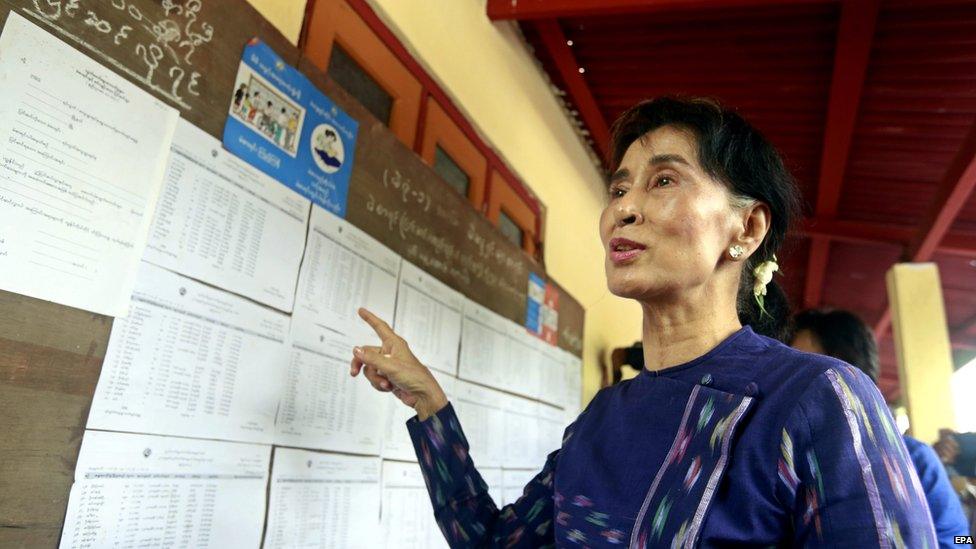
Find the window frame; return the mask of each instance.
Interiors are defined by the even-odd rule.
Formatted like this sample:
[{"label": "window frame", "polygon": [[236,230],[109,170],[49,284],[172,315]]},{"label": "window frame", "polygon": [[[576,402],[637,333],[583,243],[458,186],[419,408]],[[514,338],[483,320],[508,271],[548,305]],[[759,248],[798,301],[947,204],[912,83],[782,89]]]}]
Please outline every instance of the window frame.
[{"label": "window frame", "polygon": [[498,228],[500,221],[500,214],[503,210],[509,218],[523,231],[523,240],[521,248],[533,258],[537,258],[536,252],[539,247],[538,229],[540,225],[541,217],[516,191],[499,171],[493,169],[490,184],[486,216]]},{"label": "window frame", "polygon": [[311,1],[307,14],[307,24],[303,38],[303,53],[320,70],[327,72],[334,43],[338,43],[347,54],[393,98],[390,119],[388,127],[403,143],[412,148],[415,138],[424,91],[421,82],[348,3],[343,0]]},{"label": "window frame", "polygon": [[418,153],[427,164],[434,167],[436,151],[438,146],[468,175],[469,181],[467,199],[477,210],[482,211],[485,195],[485,186],[488,170],[488,160],[475,144],[471,142],[459,127],[433,97],[428,97],[425,121]]}]

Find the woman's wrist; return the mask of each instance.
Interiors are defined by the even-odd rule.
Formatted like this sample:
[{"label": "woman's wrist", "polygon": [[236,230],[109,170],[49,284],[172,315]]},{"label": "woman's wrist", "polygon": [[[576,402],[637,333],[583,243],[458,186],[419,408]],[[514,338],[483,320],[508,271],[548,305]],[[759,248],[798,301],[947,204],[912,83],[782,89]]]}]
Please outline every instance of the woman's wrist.
[{"label": "woman's wrist", "polygon": [[438,388],[437,393],[428,398],[418,400],[414,408],[420,421],[424,421],[438,412],[448,404],[448,400],[443,391]]}]

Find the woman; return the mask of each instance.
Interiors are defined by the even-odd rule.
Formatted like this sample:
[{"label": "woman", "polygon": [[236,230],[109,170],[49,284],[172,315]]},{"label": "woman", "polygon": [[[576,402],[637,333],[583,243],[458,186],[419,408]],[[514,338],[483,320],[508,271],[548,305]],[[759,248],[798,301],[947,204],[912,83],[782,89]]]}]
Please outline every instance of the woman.
[{"label": "woman", "polygon": [[408,424],[442,532],[452,546],[592,546],[628,544],[632,547],[755,546],[935,547],[935,538],[925,501],[883,400],[867,377],[839,360],[802,353],[754,332],[780,334],[787,318],[765,299],[766,285],[776,268],[775,256],[797,209],[797,189],[772,145],[739,116],[705,100],[664,98],[638,104],[613,124],[607,205],[599,222],[609,289],[616,295],[637,300],[643,309],[644,370],[635,378],[600,391],[566,432],[561,448],[553,452],[518,501],[498,511],[472,462],[458,419],[437,383],[386,324],[362,309],[360,314],[381,336],[383,347],[355,347],[351,375],[362,372],[377,390],[390,391],[418,413]]}]

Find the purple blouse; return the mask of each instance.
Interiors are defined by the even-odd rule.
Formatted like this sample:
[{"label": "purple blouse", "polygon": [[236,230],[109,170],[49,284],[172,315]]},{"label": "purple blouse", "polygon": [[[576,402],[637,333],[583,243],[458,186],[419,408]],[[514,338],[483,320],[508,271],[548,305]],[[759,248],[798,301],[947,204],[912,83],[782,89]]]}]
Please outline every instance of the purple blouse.
[{"label": "purple blouse", "polygon": [[468,453],[468,444],[451,404],[421,423],[415,416],[407,425],[427,483],[438,524],[452,547],[587,547],[628,545],[632,547],[775,547],[795,545],[833,547],[938,547],[925,497],[901,437],[878,390],[865,375],[845,363],[826,357],[799,352],[744,327],[700,358],[656,372],[645,370],[635,378],[601,390],[566,432],[561,447],[550,454],[541,472],[528,484],[519,500],[498,510]]}]

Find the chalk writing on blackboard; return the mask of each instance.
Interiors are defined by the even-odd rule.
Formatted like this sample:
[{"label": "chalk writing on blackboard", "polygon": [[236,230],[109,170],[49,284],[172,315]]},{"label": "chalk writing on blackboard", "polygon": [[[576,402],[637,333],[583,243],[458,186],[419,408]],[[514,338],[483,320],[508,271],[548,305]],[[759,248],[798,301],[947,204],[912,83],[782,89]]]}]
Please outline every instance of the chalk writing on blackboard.
[{"label": "chalk writing on blackboard", "polygon": [[[208,22],[199,20],[199,14],[203,6],[202,0],[190,0],[181,5],[169,0],[163,0],[161,4],[165,17],[156,20],[133,3],[123,0],[97,2],[78,0],[33,0],[33,7],[22,10],[28,15],[50,27],[63,37],[86,49],[128,76],[184,108],[192,109],[185,99],[186,95],[198,96],[202,74],[193,68],[194,54],[198,47],[210,43],[214,35],[214,27]],[[90,28],[98,35],[103,35],[108,39],[92,42],[68,30],[69,26]],[[133,55],[142,65],[141,72],[118,60]]]},{"label": "chalk writing on blackboard", "polygon": [[[502,248],[479,233],[479,229],[473,220],[468,226],[465,234],[468,241],[474,243],[474,248],[464,249],[454,244],[451,238],[435,233],[428,224],[413,218],[407,211],[393,208],[381,202],[371,193],[366,193],[366,211],[384,220],[389,231],[403,241],[411,243],[406,248],[405,258],[419,265],[426,271],[449,277],[467,287],[474,279],[517,300],[525,300],[525,289],[510,282],[527,277],[526,267]],[[404,178],[395,170],[386,170],[384,174],[384,184],[400,191],[409,187],[409,180]],[[396,193],[397,199],[405,204],[417,200],[408,190],[408,194]],[[502,277],[498,273],[520,273],[512,277]],[[398,181],[399,189],[394,188],[394,181]]]}]

